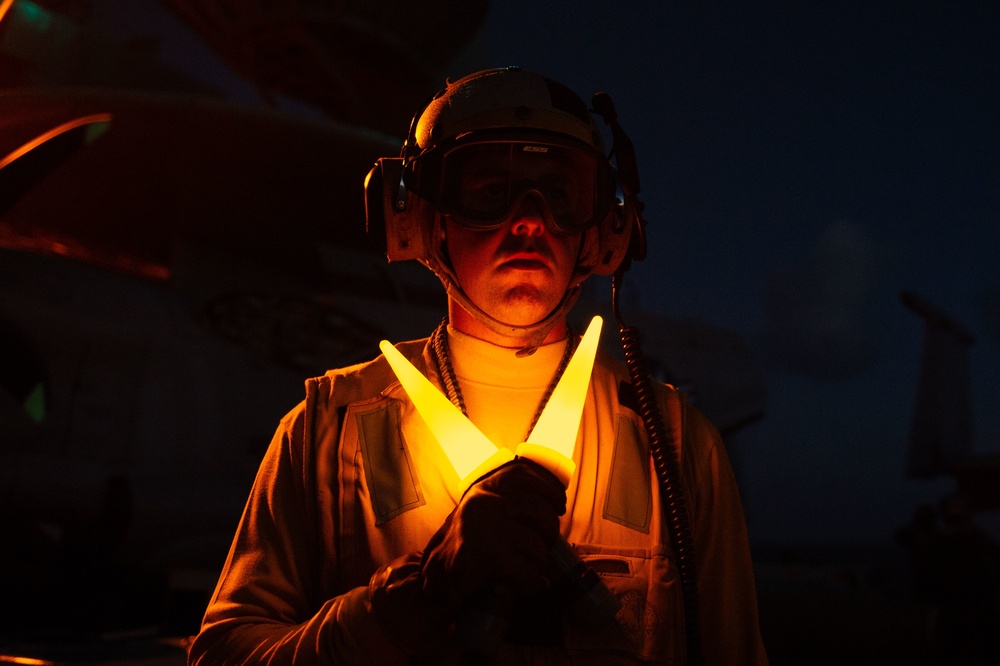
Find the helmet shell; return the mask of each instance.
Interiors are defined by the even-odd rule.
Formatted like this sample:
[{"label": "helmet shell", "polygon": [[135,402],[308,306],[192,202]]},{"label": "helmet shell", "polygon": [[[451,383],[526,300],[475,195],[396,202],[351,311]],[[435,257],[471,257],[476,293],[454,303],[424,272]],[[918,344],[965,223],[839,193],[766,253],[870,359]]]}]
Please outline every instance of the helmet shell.
[{"label": "helmet shell", "polygon": [[554,133],[577,140],[585,146],[604,154],[601,134],[586,105],[575,93],[565,86],[540,75],[514,67],[483,70],[450,83],[433,98],[421,114],[413,130],[413,147],[419,152],[456,140],[496,130]]}]

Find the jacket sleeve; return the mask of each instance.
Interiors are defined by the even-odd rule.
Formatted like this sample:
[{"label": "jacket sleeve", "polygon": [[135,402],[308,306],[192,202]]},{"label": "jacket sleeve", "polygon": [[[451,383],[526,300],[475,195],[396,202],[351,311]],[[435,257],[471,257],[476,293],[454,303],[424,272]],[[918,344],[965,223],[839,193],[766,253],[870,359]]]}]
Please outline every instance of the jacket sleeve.
[{"label": "jacket sleeve", "polygon": [[[217,587],[206,611],[201,629],[189,649],[189,664],[313,664],[408,663],[408,658],[396,649],[372,613],[367,587],[351,588],[329,598],[320,591],[326,588],[322,554],[317,520],[333,520],[332,516],[319,517],[313,469],[304,440],[314,435],[312,419],[307,410],[308,399],[285,417],[278,429],[260,467]],[[337,423],[326,423],[325,436],[338,437]],[[324,413],[324,419],[336,419],[336,413]]]},{"label": "jacket sleeve", "polygon": [[724,445],[716,428],[694,409],[682,402],[684,437],[682,448],[682,466],[688,479],[686,486],[690,495],[688,508],[693,530],[704,664],[747,665],[768,664],[768,659],[760,633],[755,582],[744,515],[737,485]]}]

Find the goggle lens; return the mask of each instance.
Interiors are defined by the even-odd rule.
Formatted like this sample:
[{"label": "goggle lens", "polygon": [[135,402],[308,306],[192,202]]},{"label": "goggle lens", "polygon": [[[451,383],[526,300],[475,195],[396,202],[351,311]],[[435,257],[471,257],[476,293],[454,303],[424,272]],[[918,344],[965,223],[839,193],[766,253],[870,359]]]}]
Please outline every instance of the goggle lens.
[{"label": "goggle lens", "polygon": [[544,201],[559,232],[574,233],[597,224],[607,211],[606,178],[602,163],[596,156],[565,146],[524,142],[473,143],[457,147],[442,156],[440,167],[440,184],[435,202],[439,209],[465,226],[486,229],[498,227],[511,213],[513,208],[529,193]]}]

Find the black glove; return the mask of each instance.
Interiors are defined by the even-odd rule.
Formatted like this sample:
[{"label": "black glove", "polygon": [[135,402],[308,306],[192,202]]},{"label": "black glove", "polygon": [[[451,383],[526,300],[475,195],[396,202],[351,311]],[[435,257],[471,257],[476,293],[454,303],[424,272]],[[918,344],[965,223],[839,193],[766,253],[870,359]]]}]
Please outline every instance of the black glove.
[{"label": "black glove", "polygon": [[517,459],[487,474],[469,488],[458,505],[427,544],[418,563],[414,555],[404,558],[376,572],[370,586],[372,606],[383,625],[402,647],[414,654],[423,653],[446,638],[448,627],[460,608],[474,596],[492,589],[502,589],[514,597],[528,598],[549,585],[548,572],[551,566],[550,548],[559,538],[559,517],[565,513],[566,493],[558,479],[543,467],[525,459]]},{"label": "black glove", "polygon": [[455,610],[471,597],[485,589],[501,587],[518,597],[528,597],[548,585],[547,573],[550,565],[550,548],[559,537],[559,518],[566,510],[566,493],[558,479],[543,467],[525,459],[519,459],[502,466],[475,482],[424,549],[422,564],[424,594]]}]

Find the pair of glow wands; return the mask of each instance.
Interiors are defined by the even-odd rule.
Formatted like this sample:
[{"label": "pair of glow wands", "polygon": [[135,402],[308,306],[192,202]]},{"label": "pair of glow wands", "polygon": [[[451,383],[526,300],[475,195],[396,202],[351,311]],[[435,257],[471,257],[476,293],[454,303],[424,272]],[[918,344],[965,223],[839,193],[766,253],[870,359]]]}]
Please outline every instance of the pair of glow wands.
[{"label": "pair of glow wands", "polygon": [[514,453],[505,448],[497,446],[386,339],[379,346],[417,410],[441,446],[461,481],[463,488],[483,475],[517,456],[527,458],[551,471],[566,488],[576,468],[572,458],[584,404],[599,341],[602,324],[602,318],[595,315],[526,441],[518,445]]},{"label": "pair of glow wands", "polygon": [[[388,341],[382,340],[380,347],[417,410],[441,446],[460,479],[462,491],[482,476],[517,456],[526,458],[548,469],[567,488],[575,470],[572,458],[600,336],[603,320],[595,315],[526,441],[518,445],[514,453],[493,443]],[[561,538],[551,545],[553,561],[578,593],[576,606],[585,622],[593,623],[614,616],[622,606],[619,600],[585,564],[566,540]]]}]

